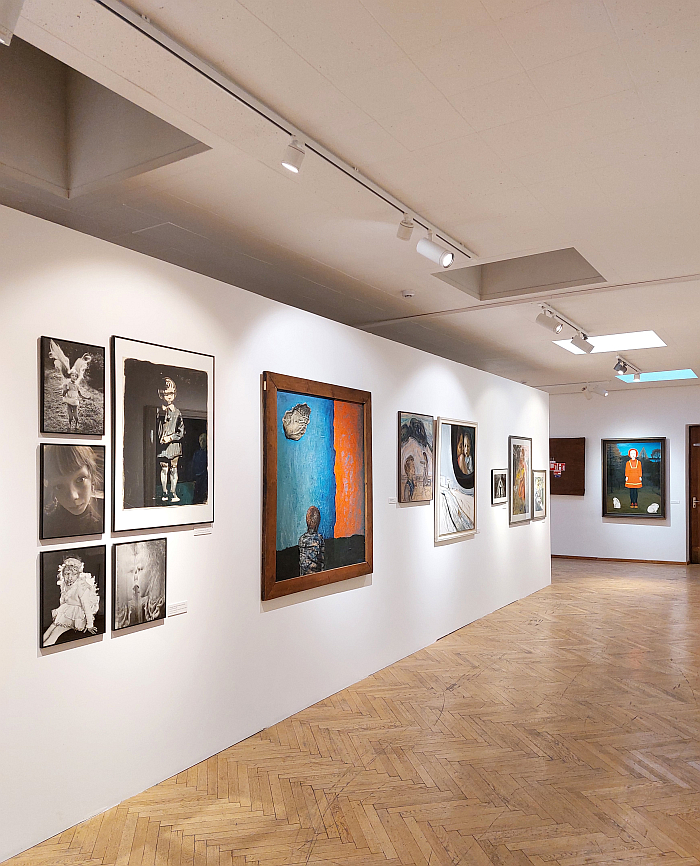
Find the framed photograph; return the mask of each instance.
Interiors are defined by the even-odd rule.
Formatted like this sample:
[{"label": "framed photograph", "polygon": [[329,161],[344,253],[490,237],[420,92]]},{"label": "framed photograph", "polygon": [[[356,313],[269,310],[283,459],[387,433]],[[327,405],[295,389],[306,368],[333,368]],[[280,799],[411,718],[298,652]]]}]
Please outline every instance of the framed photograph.
[{"label": "framed photograph", "polygon": [[666,519],[665,469],[666,463],[666,438],[638,438],[634,439],[602,439],[602,460],[603,492],[602,513],[604,517],[629,517],[649,519]]},{"label": "framed photograph", "polygon": [[577,437],[575,438],[550,438],[549,442],[550,466],[550,495],[564,495],[585,496],[585,437]]},{"label": "framed photograph", "polygon": [[129,627],[165,619],[166,613],[167,538],[158,538],[129,542],[118,543],[113,546],[112,592],[112,630],[117,631]]},{"label": "framed photograph", "polygon": [[507,481],[508,473],[507,469],[500,470],[492,469],[491,476],[491,499],[492,505],[497,505],[506,503],[508,499],[507,492],[508,483]]},{"label": "framed photograph", "polygon": [[113,336],[112,342],[113,456],[113,529],[117,531],[209,523],[213,521],[213,420],[214,360],[213,356]]},{"label": "framed photograph", "polygon": [[263,479],[262,598],[270,599],[370,573],[373,565],[371,433],[371,396],[369,392],[320,383],[266,371],[263,375]]},{"label": "framed photograph", "polygon": [[105,348],[42,335],[41,342],[40,386],[41,402],[40,428],[42,433],[76,434],[83,435],[103,435],[105,410]]},{"label": "framed photograph", "polygon": [[399,434],[398,501],[402,503],[421,502],[430,502],[433,497],[433,464],[434,418],[430,416],[399,412]]},{"label": "framed photograph", "polygon": [[105,592],[106,546],[91,546],[41,552],[40,562],[40,647],[45,648],[105,633]]},{"label": "framed photograph", "polygon": [[40,494],[41,504],[39,533],[41,539],[50,539],[97,535],[104,533],[104,475],[105,447],[101,445],[78,445],[42,443],[40,447]]},{"label": "framed photograph", "polygon": [[514,525],[529,522],[532,517],[532,439],[527,437],[509,436],[509,524]]},{"label": "framed photograph", "polygon": [[543,519],[546,517],[546,482],[547,470],[533,470],[532,475],[532,520]]},{"label": "framed photograph", "polygon": [[438,477],[438,486],[435,510],[435,543],[472,536],[476,530],[476,498],[477,424],[438,417],[437,425],[436,473]]}]

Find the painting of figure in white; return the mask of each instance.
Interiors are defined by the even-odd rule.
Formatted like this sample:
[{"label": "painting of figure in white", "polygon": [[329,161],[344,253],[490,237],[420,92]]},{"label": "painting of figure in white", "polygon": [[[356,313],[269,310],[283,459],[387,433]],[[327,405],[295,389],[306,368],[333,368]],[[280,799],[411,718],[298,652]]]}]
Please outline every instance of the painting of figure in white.
[{"label": "painting of figure in white", "polygon": [[436,472],[438,484],[435,512],[435,541],[439,542],[469,536],[476,532],[476,461],[477,424],[440,418],[438,422]]},{"label": "painting of figure in white", "polygon": [[156,621],[165,618],[166,580],[166,538],[160,538],[143,541],[121,543],[114,545],[113,589],[113,629],[117,630]]}]

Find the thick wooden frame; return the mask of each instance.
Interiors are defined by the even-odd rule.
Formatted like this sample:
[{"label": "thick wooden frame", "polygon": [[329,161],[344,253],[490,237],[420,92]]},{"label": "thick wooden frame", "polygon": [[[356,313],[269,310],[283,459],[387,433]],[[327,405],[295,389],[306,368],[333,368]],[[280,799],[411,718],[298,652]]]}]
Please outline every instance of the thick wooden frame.
[{"label": "thick wooden frame", "polygon": [[[163,529],[176,526],[185,526],[214,522],[214,452],[215,448],[214,421],[214,388],[215,360],[213,355],[175,348],[119,336],[111,336],[112,464],[112,530],[116,532],[144,529]],[[128,356],[139,360],[197,370],[207,374],[207,440],[208,462],[208,499],[206,503],[174,506],[170,505],[158,505],[145,507],[123,508],[123,475],[124,411],[123,369],[118,361],[125,357],[126,343],[134,348],[134,353]]]},{"label": "thick wooden frame", "polygon": [[[107,380],[107,352],[105,346],[97,346],[92,344],[60,339],[55,337],[41,336],[39,343],[39,374],[40,380],[39,384],[40,394],[40,432],[46,434],[52,434],[64,436],[75,436],[85,438],[104,436],[106,427],[106,399],[105,395]],[[58,430],[47,430],[45,422],[45,371],[44,354],[46,343],[52,339],[60,345],[67,343],[75,345],[82,345],[101,352],[103,363],[102,421],[102,426],[100,431],[89,433],[83,431],[66,429]]]},{"label": "thick wooden frame", "polygon": [[[478,449],[478,423],[443,417],[438,417],[436,421],[435,434],[435,460],[434,475],[435,479],[434,514],[434,539],[436,545],[464,538],[472,537],[476,534],[478,525],[477,496],[477,471]],[[473,455],[474,471],[474,525],[472,529],[449,533],[441,534],[439,525],[440,507],[440,467],[442,443],[441,428],[442,424],[474,428],[474,451]]]},{"label": "thick wooden frame", "polygon": [[[496,505],[505,504],[508,500],[508,468],[504,469],[491,469],[491,502],[492,506]],[[505,475],[505,485],[506,493],[504,497],[500,498],[496,498],[495,493],[495,476],[499,474]]]},{"label": "thick wooden frame", "polygon": [[116,611],[117,569],[117,548],[140,543],[164,542],[164,583],[165,599],[163,609],[163,616],[153,620],[149,620],[141,625],[147,625],[164,621],[167,616],[167,588],[168,552],[167,537],[163,536],[154,538],[143,536],[129,541],[119,542],[112,545],[112,559],[111,566],[112,570],[111,587],[111,632],[124,632],[130,629],[136,628],[137,624],[129,626],[116,627]]},{"label": "thick wooden frame", "polygon": [[[508,498],[509,504],[509,525],[520,525],[531,522],[532,516],[532,438],[529,437],[509,435],[508,456],[508,484],[509,494]],[[525,515],[513,516],[513,498],[512,494],[513,486],[513,441],[528,442],[530,450],[530,457],[529,478],[526,479],[526,490],[528,490],[530,495],[529,512]]]},{"label": "thick wooden frame", "polygon": [[[263,496],[262,519],[262,600],[268,600],[371,573],[373,569],[372,470],[371,425],[371,394],[368,392],[265,371],[263,375]],[[365,558],[363,562],[280,581],[276,579],[277,470],[277,390],[362,404],[363,414],[365,497]]]},{"label": "thick wooden frame", "polygon": [[[657,520],[666,518],[666,437],[627,437],[623,438],[601,439],[602,471],[602,516],[606,518],[619,518],[637,520],[642,519]],[[660,475],[660,495],[661,501],[659,511],[655,513],[649,513],[645,510],[640,509],[638,513],[615,513],[607,510],[607,497],[608,487],[606,449],[608,444],[633,443],[638,444],[659,442],[661,446]]]},{"label": "thick wooden frame", "polygon": [[[399,410],[397,416],[397,501],[402,504],[428,504],[434,499],[435,483],[435,420],[434,416],[417,413],[412,413]],[[403,490],[401,482],[402,477],[401,454],[401,442],[400,438],[401,430],[401,416],[408,415],[425,421],[429,419],[433,433],[433,453],[431,458],[432,466],[432,479],[431,496],[427,499],[419,499],[409,500],[403,498]]]},{"label": "thick wooden frame", "polygon": [[[532,520],[542,520],[546,518],[547,514],[547,480],[548,470],[532,470],[532,481],[531,502]],[[536,514],[535,509],[535,475],[539,475],[543,476],[544,484],[544,508],[542,514]]]}]

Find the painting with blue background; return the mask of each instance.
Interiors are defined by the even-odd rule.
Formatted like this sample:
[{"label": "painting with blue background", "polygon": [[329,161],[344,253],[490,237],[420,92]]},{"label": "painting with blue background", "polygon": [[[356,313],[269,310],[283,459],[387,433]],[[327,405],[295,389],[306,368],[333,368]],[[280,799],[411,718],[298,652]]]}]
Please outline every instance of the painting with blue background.
[{"label": "painting with blue background", "polygon": [[[335,485],[334,400],[287,392],[277,391],[277,517],[276,549],[280,551],[297,545],[300,537],[306,530],[306,513],[309,506],[316,505],[321,512],[320,534],[327,538],[333,538],[335,523]],[[282,424],[283,414],[300,403],[306,403],[311,411],[305,434],[298,440],[287,439]]]}]

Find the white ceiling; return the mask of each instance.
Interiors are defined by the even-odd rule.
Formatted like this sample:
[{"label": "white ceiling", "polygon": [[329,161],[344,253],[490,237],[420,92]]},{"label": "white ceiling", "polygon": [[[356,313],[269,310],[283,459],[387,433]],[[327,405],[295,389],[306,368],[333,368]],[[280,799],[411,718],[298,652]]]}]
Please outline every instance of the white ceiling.
[{"label": "white ceiling", "polygon": [[[304,131],[488,261],[573,246],[613,285],[670,282],[603,290],[576,289],[546,296],[555,307],[594,334],[655,328],[669,347],[625,354],[646,371],[691,366],[700,374],[700,342],[696,339],[699,281],[674,279],[700,274],[700,4],[695,0],[299,0],[130,0],[130,6]],[[609,379],[614,356],[576,357],[553,345],[548,333],[534,324],[537,308],[532,298],[501,306],[485,305],[431,276],[435,267],[394,236],[399,214],[310,152],[297,178],[279,166],[287,136],[94,0],[27,0],[16,34],[209,145],[212,150],[133,180],[126,186],[132,205],[157,195],[174,207],[215,221],[219,237],[250,237],[273,258],[288,260],[348,308],[346,320],[372,322],[373,331],[532,385],[579,384]],[[466,308],[467,312],[379,325],[380,320]],[[314,309],[310,297],[288,296],[288,302]],[[416,294],[410,301],[400,296],[407,288]]]}]

